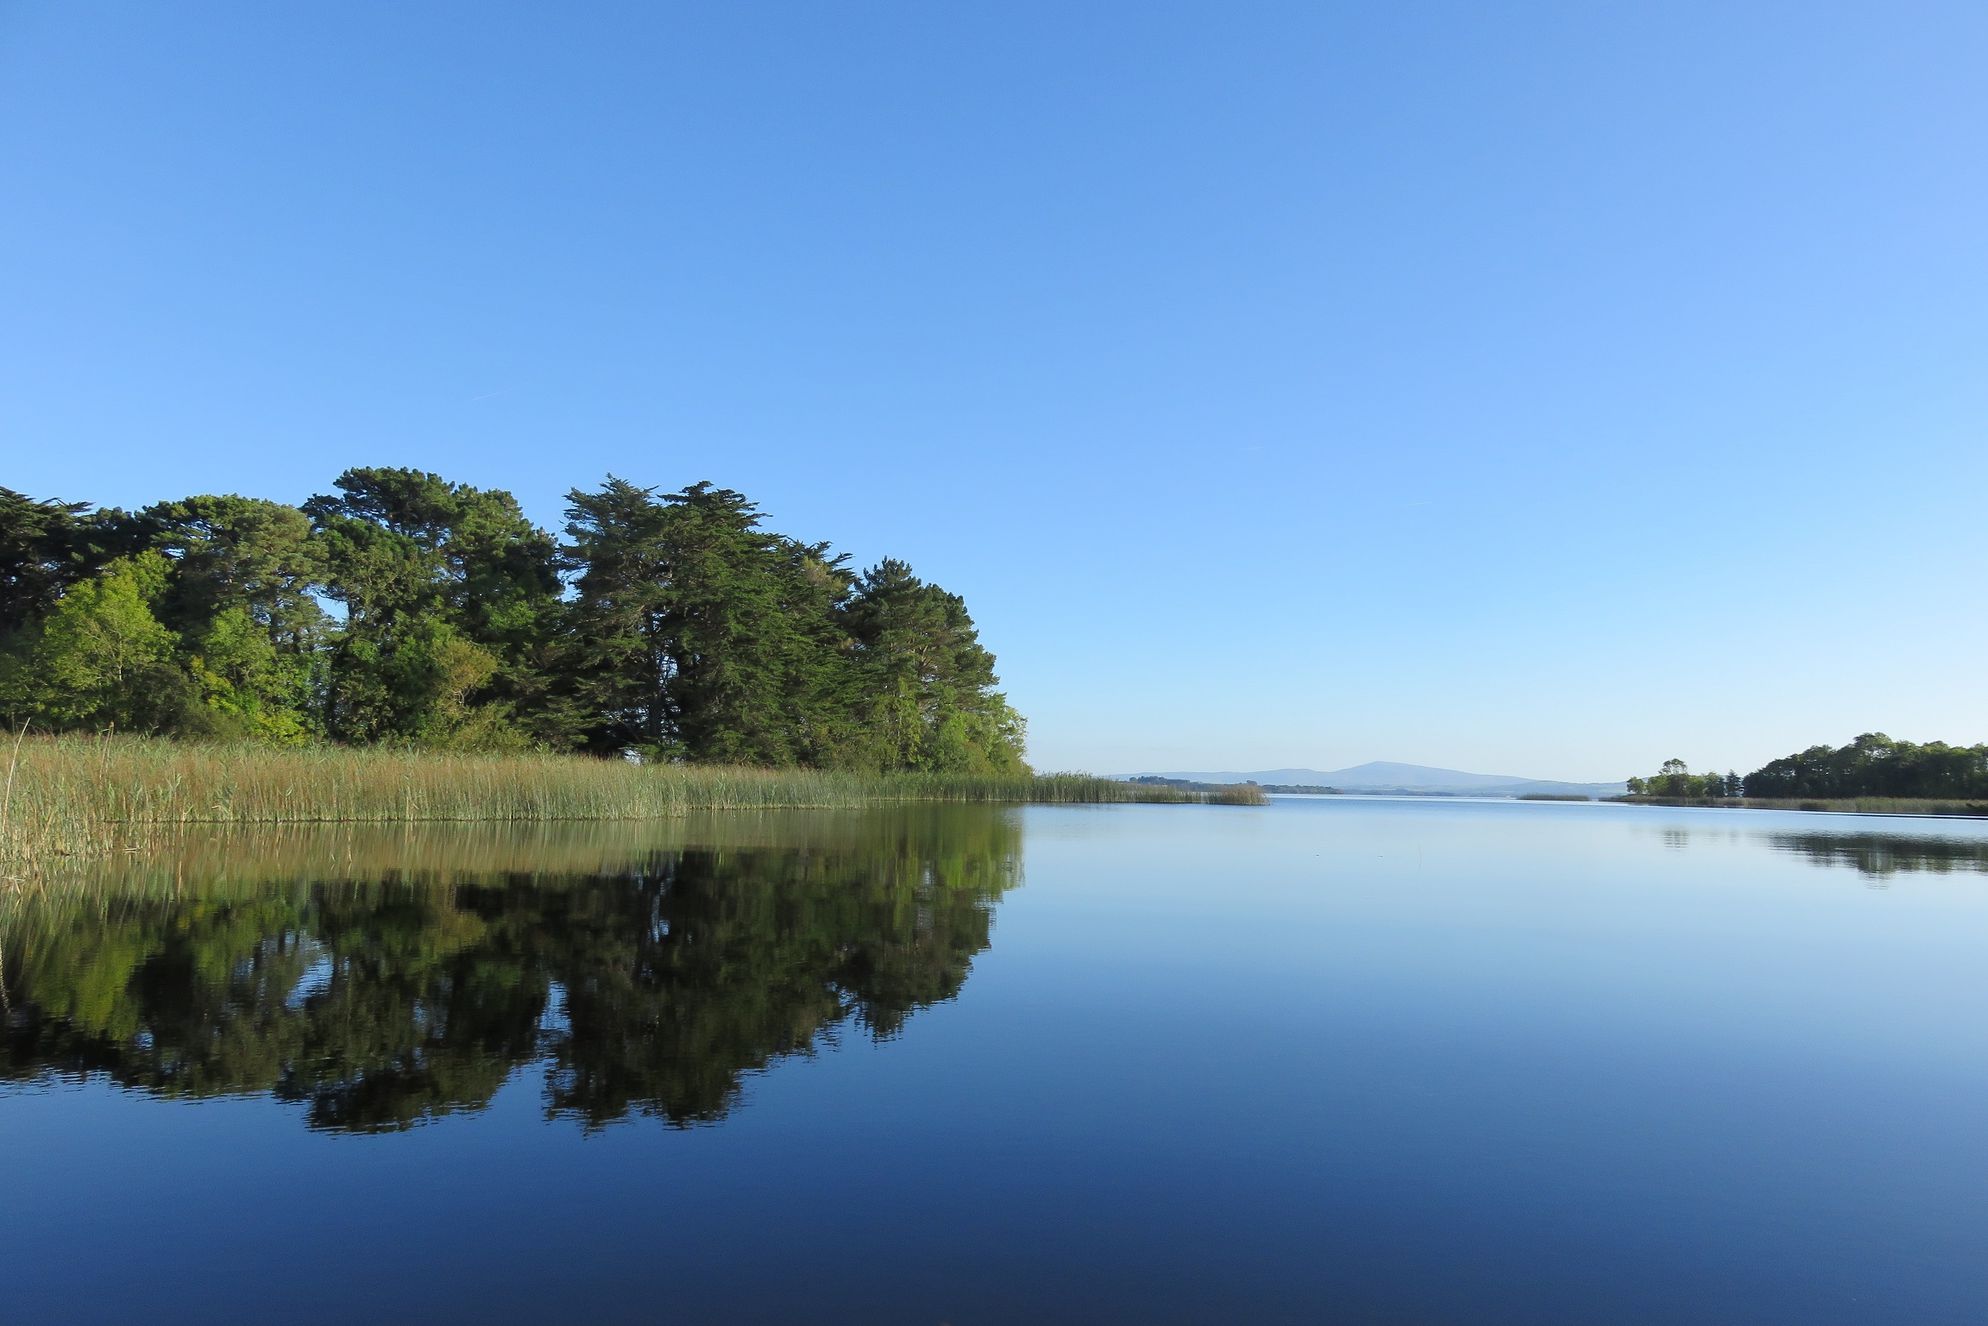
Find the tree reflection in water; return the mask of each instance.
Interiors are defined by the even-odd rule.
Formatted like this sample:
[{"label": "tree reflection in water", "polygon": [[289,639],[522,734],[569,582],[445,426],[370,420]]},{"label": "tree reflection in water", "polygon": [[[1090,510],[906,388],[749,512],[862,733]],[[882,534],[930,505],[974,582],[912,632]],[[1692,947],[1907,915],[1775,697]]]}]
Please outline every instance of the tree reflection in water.
[{"label": "tree reflection in water", "polygon": [[759,820],[730,847],[718,831],[696,843],[634,851],[619,868],[556,875],[514,869],[445,881],[385,868],[362,878],[279,880],[214,893],[195,888],[125,894],[105,885],[84,904],[21,906],[0,919],[6,1010],[0,1079],[99,1074],[131,1089],[180,1098],[254,1092],[303,1104],[313,1129],[387,1131],[486,1105],[511,1074],[532,1065],[544,1074],[547,1113],[593,1127],[632,1115],[653,1115],[679,1126],[722,1118],[737,1097],[742,1074],[812,1048],[823,1035],[848,1024],[879,1040],[894,1035],[913,1011],[959,993],[973,956],[988,946],[994,904],[1019,879],[1019,823],[1008,811],[966,807]]},{"label": "tree reflection in water", "polygon": [[1883,879],[1902,872],[1947,873],[1957,871],[1988,872],[1988,839],[1871,833],[1867,834],[1777,833],[1770,838],[1776,850],[1800,855],[1818,866],[1849,866],[1870,879]]}]

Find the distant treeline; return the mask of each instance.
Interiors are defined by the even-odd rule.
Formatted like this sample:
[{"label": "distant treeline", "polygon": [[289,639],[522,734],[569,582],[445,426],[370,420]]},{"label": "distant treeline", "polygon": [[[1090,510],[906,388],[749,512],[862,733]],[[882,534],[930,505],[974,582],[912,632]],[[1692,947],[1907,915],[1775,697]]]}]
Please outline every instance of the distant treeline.
[{"label": "distant treeline", "polygon": [[1687,799],[1748,797],[1765,799],[1880,797],[1910,799],[1988,798],[1988,743],[1965,747],[1939,742],[1916,744],[1872,732],[1842,747],[1819,745],[1773,761],[1742,778],[1739,774],[1692,774],[1682,760],[1669,760],[1653,777],[1628,779],[1629,795]]},{"label": "distant treeline", "polygon": [[703,483],[665,494],[610,476],[599,489],[570,491],[562,539],[531,524],[509,492],[478,489],[409,469],[353,468],[301,506],[235,495],[194,496],[129,512],[0,491],[0,720],[45,731],[114,731],[298,745],[316,741],[487,750],[532,749],[764,765],[997,774],[1023,771],[1024,721],[1005,701],[964,602],[891,559],[856,574],[844,555],[764,529],[758,508],[739,493]]}]

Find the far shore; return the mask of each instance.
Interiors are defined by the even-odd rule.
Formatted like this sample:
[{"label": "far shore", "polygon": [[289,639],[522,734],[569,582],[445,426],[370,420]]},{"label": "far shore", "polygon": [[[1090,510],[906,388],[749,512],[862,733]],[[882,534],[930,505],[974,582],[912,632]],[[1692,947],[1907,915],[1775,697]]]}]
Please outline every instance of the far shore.
[{"label": "far shore", "polygon": [[1273,795],[1405,798],[1467,802],[1513,800],[1522,802],[1564,804],[1614,804],[1665,807],[1768,810],[1909,817],[1988,818],[1988,801],[1961,799],[1861,797],[1827,798],[1690,798],[1623,795],[1600,798],[1568,794],[1526,794],[1514,798],[1475,797],[1465,793],[1400,790],[1365,792],[1360,791],[1302,792],[1268,786],[1264,790]]},{"label": "far shore", "polygon": [[1916,817],[1988,818],[1988,802],[1965,800],[1869,797],[1823,798],[1681,798],[1625,795],[1605,799],[1612,803],[1672,807],[1754,809]]}]

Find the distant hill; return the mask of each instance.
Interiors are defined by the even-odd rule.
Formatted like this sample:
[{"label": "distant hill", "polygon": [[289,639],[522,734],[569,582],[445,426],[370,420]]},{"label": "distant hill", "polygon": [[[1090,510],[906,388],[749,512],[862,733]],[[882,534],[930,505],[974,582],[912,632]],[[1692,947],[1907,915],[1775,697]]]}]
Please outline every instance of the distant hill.
[{"label": "distant hill", "polygon": [[1497,797],[1533,795],[1582,795],[1596,797],[1623,795],[1626,783],[1580,783],[1471,772],[1392,762],[1372,762],[1346,769],[1327,771],[1305,768],[1286,768],[1246,772],[1162,772],[1151,776],[1200,783],[1233,783],[1249,781],[1266,784],[1327,786],[1348,793],[1381,793]]}]

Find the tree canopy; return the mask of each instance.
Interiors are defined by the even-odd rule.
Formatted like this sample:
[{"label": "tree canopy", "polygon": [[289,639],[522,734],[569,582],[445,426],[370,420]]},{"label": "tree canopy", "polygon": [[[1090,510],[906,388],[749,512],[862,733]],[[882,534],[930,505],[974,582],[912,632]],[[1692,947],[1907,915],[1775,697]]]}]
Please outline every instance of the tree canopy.
[{"label": "tree canopy", "polygon": [[1773,761],[1747,775],[1691,774],[1682,760],[1668,760],[1656,776],[1628,779],[1629,794],[1687,799],[1748,797],[1768,799],[1877,797],[1907,799],[1988,798],[1988,744],[1956,746],[1943,742],[1917,743],[1896,740],[1883,733],[1866,733],[1840,748],[1820,744]]},{"label": "tree canopy", "polygon": [[1957,746],[1938,741],[1922,744],[1895,740],[1883,733],[1865,733],[1843,747],[1820,745],[1774,760],[1745,778],[1745,795],[1759,797],[1886,797],[1911,798],[1988,797],[1988,744]]},{"label": "tree canopy", "polygon": [[828,546],[775,533],[746,495],[705,482],[665,493],[615,477],[568,495],[564,541],[533,525],[511,493],[474,488],[414,469],[351,468],[301,506],[236,495],[199,495],[158,503],[133,514],[0,491],[0,719],[52,731],[122,731],[287,743],[323,741],[488,749],[535,748],[654,759],[890,770],[1021,771],[1025,725],[1008,703],[963,601],[890,559],[858,575]]},{"label": "tree canopy", "polygon": [[1741,795],[1742,780],[1736,772],[1723,775],[1717,773],[1693,774],[1684,760],[1673,758],[1663,764],[1657,774],[1646,778],[1632,777],[1626,781],[1629,795],[1667,798],[1698,799],[1736,797]]}]

